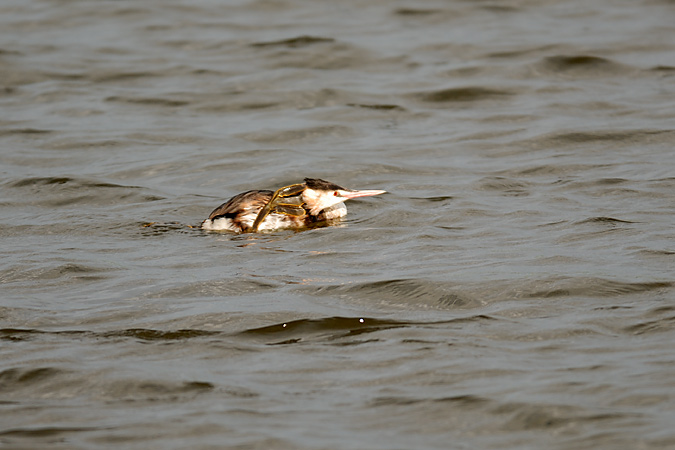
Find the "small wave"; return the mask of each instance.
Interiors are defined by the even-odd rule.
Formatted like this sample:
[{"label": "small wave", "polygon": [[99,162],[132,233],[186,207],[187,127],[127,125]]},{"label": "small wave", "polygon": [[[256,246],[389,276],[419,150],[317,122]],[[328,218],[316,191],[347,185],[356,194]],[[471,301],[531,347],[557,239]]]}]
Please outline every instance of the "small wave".
[{"label": "small wave", "polygon": [[347,106],[354,107],[369,109],[391,111],[391,110],[402,111],[406,109],[398,105],[392,104],[364,104],[348,103]]},{"label": "small wave", "polygon": [[370,402],[370,406],[375,407],[382,407],[404,405],[409,405],[419,403],[443,403],[465,409],[466,408],[475,408],[482,407],[494,403],[492,400],[471,394],[446,397],[443,397],[435,399],[423,398],[415,398],[395,396],[377,397]]},{"label": "small wave", "polygon": [[546,288],[538,288],[535,286],[529,293],[525,294],[526,297],[535,298],[568,297],[566,296],[593,297],[613,297],[657,290],[666,289],[673,287],[673,283],[669,282],[642,282],[630,283],[599,278],[564,278],[566,279],[551,280],[543,282]]},{"label": "small wave", "polygon": [[52,133],[54,132],[54,130],[31,128],[15,128],[13,129],[0,130],[0,136],[24,135],[40,135]]},{"label": "small wave", "polygon": [[140,234],[143,236],[148,236],[152,237],[172,233],[188,234],[197,231],[201,231],[199,224],[190,225],[177,222],[144,222],[137,225],[142,228]]},{"label": "small wave", "polygon": [[587,55],[556,55],[543,58],[536,66],[538,72],[545,72],[562,75],[583,76],[600,76],[604,77],[611,76],[615,76],[619,74],[632,72],[634,69],[605,58]]},{"label": "small wave", "polygon": [[596,217],[592,217],[576,222],[576,224],[610,224],[610,225],[623,223],[628,224],[636,223],[636,222],[620,219],[609,217],[600,216]]},{"label": "small wave", "polygon": [[199,338],[219,334],[219,332],[208,331],[193,329],[184,329],[169,331],[165,331],[150,329],[129,329],[104,333],[101,334],[102,337],[129,337],[143,341],[165,341],[184,340],[194,338]]},{"label": "small wave", "polygon": [[670,257],[674,255],[675,255],[675,251],[664,249],[648,249],[646,250],[640,250],[636,253],[649,257]]},{"label": "small wave", "polygon": [[64,185],[70,184],[72,188],[93,187],[124,187],[124,186],[107,183],[101,183],[78,179],[70,177],[35,177],[31,178],[27,178],[8,183],[8,187],[17,187],[17,188],[29,186],[41,186]]},{"label": "small wave", "polygon": [[415,398],[396,396],[388,396],[384,397],[377,397],[371,400],[369,406],[376,408],[382,407],[401,406],[406,406],[421,403],[427,402],[429,400],[422,398]]},{"label": "small wave", "polygon": [[675,325],[675,316],[666,318],[652,321],[644,322],[627,327],[625,329],[628,333],[638,335],[649,334],[653,333],[660,332],[672,331]]},{"label": "small wave", "polygon": [[5,328],[0,330],[0,339],[12,341],[17,341],[30,340],[36,338],[46,337],[75,338],[79,339],[86,337],[97,340],[115,338],[127,338],[136,339],[142,341],[169,341],[193,339],[222,334],[221,332],[195,329],[189,329],[169,330],[165,331],[153,329],[139,328],[126,329],[103,332],[98,332],[82,330],[46,331],[35,329],[21,329]]},{"label": "small wave", "polygon": [[143,72],[137,72],[131,71],[127,72],[122,71],[116,72],[94,75],[92,77],[94,81],[99,82],[113,82],[142,79],[154,77],[161,77],[166,75],[163,73],[158,73],[149,71]]},{"label": "small wave", "polygon": [[263,336],[297,334],[309,334],[319,332],[344,332],[351,333],[357,330],[376,330],[389,328],[406,326],[407,322],[401,322],[392,320],[369,318],[337,317],[328,317],[319,319],[301,319],[247,330],[240,333],[242,335],[258,335]]},{"label": "small wave", "polygon": [[318,319],[301,319],[258,328],[248,329],[238,334],[242,337],[262,339],[268,345],[283,345],[294,344],[310,340],[322,340],[333,341],[343,338],[349,338],[347,342],[341,340],[341,345],[351,344],[351,345],[363,343],[363,341],[354,341],[354,337],[383,330],[408,326],[409,324],[399,321],[370,318],[334,317],[329,317]]},{"label": "small wave", "polygon": [[360,335],[397,328],[446,326],[448,324],[454,324],[488,320],[493,320],[490,316],[480,315],[440,321],[403,321],[363,317],[328,317],[317,319],[300,319],[267,326],[249,329],[237,334],[242,337],[262,338],[266,341],[274,340],[267,345],[293,344],[305,341],[309,339],[315,339],[332,341],[343,338],[352,338]]},{"label": "small wave", "polygon": [[425,102],[435,103],[458,102],[468,102],[499,99],[514,94],[510,91],[474,86],[451,88],[425,92],[414,94],[414,97]]},{"label": "small wave", "polygon": [[434,196],[430,197],[412,197],[409,199],[414,200],[420,200],[420,201],[436,203],[441,202],[445,202],[453,199],[455,197],[449,196]]},{"label": "small wave", "polygon": [[5,283],[35,282],[37,281],[44,285],[47,280],[65,279],[81,281],[88,281],[92,282],[107,279],[113,276],[110,272],[116,270],[113,268],[104,268],[72,263],[67,263],[59,265],[47,267],[33,268],[25,268],[18,266],[14,266],[0,272],[0,282]]},{"label": "small wave", "polygon": [[[10,368],[0,372],[0,392],[10,401],[14,398],[19,398],[22,402],[29,398],[39,398],[48,396],[50,398],[69,398],[83,396],[96,396],[104,399],[125,400],[144,400],[173,399],[193,396],[212,391],[215,387],[212,383],[198,380],[179,381],[173,382],[154,379],[110,379],[102,376],[98,373],[81,370],[67,370],[51,367],[28,368]],[[11,434],[31,435],[37,431],[30,429],[12,429],[4,432]],[[42,430],[36,433],[46,433]]]},{"label": "small wave", "polygon": [[302,36],[274,41],[270,41],[258,42],[250,44],[253,47],[289,47],[293,48],[306,46],[319,43],[331,43],[336,41],[332,38],[320,37],[315,36],[303,35]]},{"label": "small wave", "polygon": [[390,68],[391,58],[380,58],[368,50],[350,43],[334,41],[323,41],[291,46],[283,44],[272,46],[267,51],[271,53],[265,60],[270,69],[288,68],[325,70],[343,70],[354,67],[363,67],[369,65],[384,65]]},{"label": "small wave", "polygon": [[405,8],[399,8],[394,11],[394,14],[404,16],[424,16],[435,15],[443,12],[442,10],[436,9],[430,9],[412,8],[409,7]]},{"label": "small wave", "polygon": [[652,309],[645,315],[651,318],[656,316],[656,318],[649,320],[644,320],[632,325],[625,327],[624,331],[630,334],[639,335],[672,331],[675,324],[675,307],[671,306],[665,306]]},{"label": "small wave", "polygon": [[470,394],[465,395],[460,395],[448,397],[444,397],[433,400],[436,402],[450,403],[455,404],[463,408],[468,408],[483,406],[492,402],[492,401],[484,397],[479,396]]},{"label": "small wave", "polygon": [[144,298],[194,298],[215,297],[220,298],[228,296],[243,296],[263,292],[268,292],[276,290],[281,283],[276,283],[260,279],[238,278],[226,278],[224,279],[184,283],[179,286],[155,290],[150,290],[141,297]]},{"label": "small wave", "polygon": [[671,72],[675,71],[675,66],[661,65],[660,65],[653,67],[651,70],[659,72]]},{"label": "small wave", "polygon": [[11,390],[20,386],[24,386],[37,383],[64,373],[59,369],[51,367],[42,367],[40,368],[25,369],[15,368],[4,369],[0,374],[0,384],[2,390]]},{"label": "small wave", "polygon": [[[143,193],[144,188],[137,186],[127,186],[91,179],[63,176],[53,177],[34,177],[5,182],[5,186],[17,190],[22,197],[22,204],[28,204],[37,206],[52,207],[64,206],[83,203],[89,203],[101,205],[108,205],[123,203],[152,202],[165,199],[156,195]],[[29,194],[29,200],[25,200],[25,194]]]},{"label": "small wave", "polygon": [[547,148],[565,146],[577,146],[581,144],[594,144],[602,149],[602,144],[609,146],[617,145],[619,143],[626,145],[643,145],[656,142],[670,143],[675,135],[675,130],[665,129],[623,129],[619,130],[598,130],[568,131],[548,133],[532,138],[513,143],[522,148]]},{"label": "small wave", "polygon": [[0,432],[0,436],[28,438],[53,438],[60,435],[81,432],[91,432],[101,429],[96,427],[28,427],[24,428],[13,428],[1,431]]},{"label": "small wave", "polygon": [[510,431],[517,430],[531,430],[542,429],[551,430],[562,429],[568,427],[572,424],[614,420],[630,417],[631,415],[619,413],[596,413],[580,407],[567,405],[540,405],[524,403],[505,403],[494,408],[493,412],[500,414],[508,414],[512,417],[504,423],[504,428]]},{"label": "small wave", "polygon": [[454,289],[454,285],[419,279],[395,279],[389,280],[342,285],[332,285],[306,288],[312,295],[332,295],[374,305],[380,304],[405,308],[442,308],[440,309],[473,307],[480,303],[465,293]]},{"label": "small wave", "polygon": [[[377,332],[400,328],[431,328],[461,325],[495,320],[493,317],[481,314],[438,321],[404,321],[371,317],[352,317],[334,316],[319,318],[302,318],[234,332],[214,331],[191,328],[167,330],[144,328],[132,328],[100,332],[81,330],[47,331],[36,329],[0,329],[0,340],[17,341],[46,340],[50,342],[88,339],[96,341],[127,339],[148,343],[165,343],[207,338],[227,341],[238,338],[257,341],[265,345],[293,344],[310,341],[322,341],[333,342],[337,341],[337,345],[353,345],[365,342],[354,338]],[[4,372],[0,372],[0,379],[25,380],[50,377],[61,374],[62,370],[49,368],[27,373],[21,369],[8,369]]]},{"label": "small wave", "polygon": [[673,130],[619,130],[617,131],[601,131],[579,132],[572,132],[562,133],[552,136],[553,139],[562,143],[579,143],[599,141],[607,141],[611,142],[616,141],[626,141],[627,139],[631,139],[649,137],[657,134],[664,133],[672,134]]},{"label": "small wave", "polygon": [[77,331],[44,331],[36,329],[26,329],[4,328],[0,330],[0,339],[11,341],[22,341],[40,337],[42,336],[63,335],[78,336],[93,335],[93,332],[75,330]]},{"label": "small wave", "polygon": [[478,187],[479,190],[495,191],[501,192],[507,195],[512,195],[517,196],[528,195],[530,186],[529,183],[514,179],[503,177],[487,177],[480,180]]},{"label": "small wave", "polygon": [[316,140],[317,139],[324,139],[328,137],[344,138],[355,135],[352,128],[344,126],[319,126],[300,129],[256,132],[239,134],[238,137],[250,141],[260,143],[290,144]]},{"label": "small wave", "polygon": [[128,97],[112,96],[105,99],[105,101],[110,102],[118,102],[132,104],[146,105],[150,106],[171,107],[178,107],[185,106],[190,104],[190,102],[185,100],[170,99],[164,98],[144,98]]}]

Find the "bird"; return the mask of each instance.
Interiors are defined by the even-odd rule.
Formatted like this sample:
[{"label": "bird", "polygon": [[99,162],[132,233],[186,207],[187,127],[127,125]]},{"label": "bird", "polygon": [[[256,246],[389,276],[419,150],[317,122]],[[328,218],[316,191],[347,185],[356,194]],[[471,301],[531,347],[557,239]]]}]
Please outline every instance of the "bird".
[{"label": "bird", "polygon": [[343,201],[351,199],[384,194],[385,190],[353,190],[344,188],[332,182],[314,178],[305,178],[304,182],[283,187],[275,191],[267,190],[251,190],[238,194],[212,211],[208,218],[202,222],[201,229],[209,231],[232,231],[238,233],[248,233],[281,229],[300,229],[323,223],[328,223],[344,216],[348,213]]}]

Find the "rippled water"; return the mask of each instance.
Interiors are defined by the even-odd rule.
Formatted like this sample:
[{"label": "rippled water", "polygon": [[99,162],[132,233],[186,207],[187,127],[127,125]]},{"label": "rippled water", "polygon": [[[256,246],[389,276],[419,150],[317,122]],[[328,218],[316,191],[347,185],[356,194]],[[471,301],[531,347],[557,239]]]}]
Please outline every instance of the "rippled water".
[{"label": "rippled water", "polygon": [[[475,448],[672,448],[675,444],[675,300],[675,194],[675,4],[671,1],[433,1],[301,2],[296,0],[210,1],[107,1],[7,0],[0,7],[0,123],[3,260],[0,269],[0,446],[11,448],[224,448],[341,449]],[[390,194],[348,203],[350,214],[339,226],[253,235],[206,233],[195,227],[220,203],[245,189],[273,189],[299,181],[309,175],[357,189],[386,189]]]}]

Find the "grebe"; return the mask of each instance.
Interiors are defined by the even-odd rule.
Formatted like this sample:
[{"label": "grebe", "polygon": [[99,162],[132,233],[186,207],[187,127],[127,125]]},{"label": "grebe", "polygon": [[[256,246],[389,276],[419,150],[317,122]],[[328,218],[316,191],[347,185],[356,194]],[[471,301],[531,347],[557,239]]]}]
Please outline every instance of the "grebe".
[{"label": "grebe", "polygon": [[237,232],[252,232],[285,228],[304,228],[316,223],[342,218],[348,213],[343,202],[349,199],[384,194],[384,190],[354,190],[346,189],[333,183],[319,179],[305,178],[303,183],[282,187],[275,192],[267,190],[252,190],[237,195],[215,209],[201,225],[203,230],[225,230]]}]

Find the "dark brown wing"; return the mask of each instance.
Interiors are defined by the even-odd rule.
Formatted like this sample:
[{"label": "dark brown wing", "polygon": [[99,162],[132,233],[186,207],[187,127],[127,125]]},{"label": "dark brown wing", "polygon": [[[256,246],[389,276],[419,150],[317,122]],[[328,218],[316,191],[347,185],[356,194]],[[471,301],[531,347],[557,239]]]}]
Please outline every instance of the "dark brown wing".
[{"label": "dark brown wing", "polygon": [[274,192],[266,190],[252,190],[237,195],[218,207],[210,214],[209,219],[212,220],[223,217],[234,219],[240,214],[263,208],[270,200]]}]

